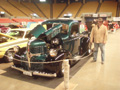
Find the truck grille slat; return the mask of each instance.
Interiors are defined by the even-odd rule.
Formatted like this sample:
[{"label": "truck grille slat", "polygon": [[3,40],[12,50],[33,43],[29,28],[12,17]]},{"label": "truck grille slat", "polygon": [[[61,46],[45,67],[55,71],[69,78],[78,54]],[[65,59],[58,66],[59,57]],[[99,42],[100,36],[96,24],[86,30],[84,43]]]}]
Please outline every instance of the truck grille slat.
[{"label": "truck grille slat", "polygon": [[30,47],[30,52],[34,54],[38,53],[45,54],[47,53],[47,47],[45,46],[33,46],[35,47]]}]

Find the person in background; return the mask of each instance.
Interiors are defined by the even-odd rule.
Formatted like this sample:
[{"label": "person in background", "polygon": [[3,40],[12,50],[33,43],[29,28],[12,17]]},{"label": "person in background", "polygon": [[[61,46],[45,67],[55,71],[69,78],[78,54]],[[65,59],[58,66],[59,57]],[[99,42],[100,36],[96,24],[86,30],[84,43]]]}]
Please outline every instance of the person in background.
[{"label": "person in background", "polygon": [[106,19],[103,23],[103,26],[104,24],[107,28],[107,31],[109,29],[108,26],[108,21]]},{"label": "person in background", "polygon": [[105,46],[107,39],[108,32],[107,31],[107,27],[103,25],[103,19],[102,18],[98,18],[97,24],[93,27],[92,26],[92,30],[90,36],[90,42],[91,44],[94,43],[94,48],[93,57],[93,61],[97,61],[98,48],[100,47],[101,52],[101,56],[102,62],[100,63],[104,64],[105,56]]}]

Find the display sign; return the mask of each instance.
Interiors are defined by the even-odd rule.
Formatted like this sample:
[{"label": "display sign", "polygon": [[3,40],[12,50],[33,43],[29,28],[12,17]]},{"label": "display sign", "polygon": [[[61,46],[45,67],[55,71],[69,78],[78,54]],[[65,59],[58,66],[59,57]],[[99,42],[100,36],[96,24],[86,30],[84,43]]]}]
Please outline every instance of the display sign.
[{"label": "display sign", "polygon": [[107,14],[99,14],[100,17],[107,17]]},{"label": "display sign", "polygon": [[92,14],[93,17],[98,17],[98,14]]},{"label": "display sign", "polygon": [[120,21],[120,17],[113,17],[113,21]]},{"label": "display sign", "polygon": [[85,17],[92,17],[92,14],[85,14]]}]

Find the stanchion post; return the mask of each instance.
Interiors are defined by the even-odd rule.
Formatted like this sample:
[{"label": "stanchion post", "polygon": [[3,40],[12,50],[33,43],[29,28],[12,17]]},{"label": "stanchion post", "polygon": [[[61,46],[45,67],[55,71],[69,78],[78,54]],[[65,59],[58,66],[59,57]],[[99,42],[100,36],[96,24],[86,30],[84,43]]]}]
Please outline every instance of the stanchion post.
[{"label": "stanchion post", "polygon": [[69,70],[70,68],[69,61],[70,60],[66,59],[63,61],[64,65],[64,84],[65,90],[69,90]]}]

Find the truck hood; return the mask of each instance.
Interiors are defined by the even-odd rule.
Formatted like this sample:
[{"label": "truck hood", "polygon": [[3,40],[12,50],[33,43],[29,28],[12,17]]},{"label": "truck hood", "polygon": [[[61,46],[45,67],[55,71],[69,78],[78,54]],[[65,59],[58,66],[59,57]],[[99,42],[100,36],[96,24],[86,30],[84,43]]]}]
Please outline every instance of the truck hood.
[{"label": "truck hood", "polygon": [[43,41],[39,39],[37,39],[33,41],[30,43],[30,46],[34,46],[32,47],[38,46],[45,45],[47,44]]},{"label": "truck hood", "polygon": [[36,26],[32,31],[31,30],[29,34],[31,34],[37,38],[46,31],[44,27],[41,25]]},{"label": "truck hood", "polygon": [[54,37],[58,34],[60,33],[62,25],[60,24],[57,25],[53,27],[48,30],[44,30],[46,29],[41,25],[39,25],[36,27],[31,31],[30,30],[30,34],[34,35],[37,39],[39,36],[39,38],[43,36],[41,35],[45,35],[45,38],[46,36],[49,40],[50,39]]}]

